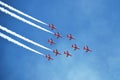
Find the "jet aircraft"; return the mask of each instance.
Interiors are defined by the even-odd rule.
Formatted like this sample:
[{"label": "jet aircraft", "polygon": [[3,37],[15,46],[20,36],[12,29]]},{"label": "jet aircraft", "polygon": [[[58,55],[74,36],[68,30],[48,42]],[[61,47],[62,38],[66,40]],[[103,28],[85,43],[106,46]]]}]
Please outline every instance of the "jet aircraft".
[{"label": "jet aircraft", "polygon": [[50,26],[51,30],[55,30],[56,29],[55,25],[51,24],[49,24],[49,28]]},{"label": "jet aircraft", "polygon": [[54,42],[52,38],[47,41],[51,44],[49,45],[56,44],[56,42]]},{"label": "jet aircraft", "polygon": [[66,57],[71,56],[73,55],[71,54],[67,51],[64,51],[64,54],[66,54]]},{"label": "jet aircraft", "polygon": [[93,50],[89,50],[91,49],[86,45],[86,47],[85,45],[83,49],[87,52],[91,52]]},{"label": "jet aircraft", "polygon": [[73,43],[72,48],[74,48],[74,50],[78,50],[76,49],[80,50],[80,49],[75,43],[74,45]]},{"label": "jet aircraft", "polygon": [[54,53],[57,55],[55,56],[60,55],[62,54],[56,49],[57,50],[53,50],[53,54]]},{"label": "jet aircraft", "polygon": [[49,60],[55,60],[48,54],[46,54],[46,58]]},{"label": "jet aircraft", "polygon": [[63,38],[61,34],[58,32],[56,32],[55,35],[57,38]]},{"label": "jet aircraft", "polygon": [[68,33],[67,38],[69,38],[69,40],[76,39],[71,35],[73,34],[69,34]]}]

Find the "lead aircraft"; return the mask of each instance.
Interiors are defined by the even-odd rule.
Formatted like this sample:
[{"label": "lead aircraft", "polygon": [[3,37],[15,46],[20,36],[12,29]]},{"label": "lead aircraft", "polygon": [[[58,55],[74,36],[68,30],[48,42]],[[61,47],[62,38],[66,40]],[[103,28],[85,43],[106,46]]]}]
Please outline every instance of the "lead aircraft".
[{"label": "lead aircraft", "polygon": [[86,45],[86,47],[85,45],[83,49],[87,52],[91,52],[93,50],[89,50],[91,49]]}]

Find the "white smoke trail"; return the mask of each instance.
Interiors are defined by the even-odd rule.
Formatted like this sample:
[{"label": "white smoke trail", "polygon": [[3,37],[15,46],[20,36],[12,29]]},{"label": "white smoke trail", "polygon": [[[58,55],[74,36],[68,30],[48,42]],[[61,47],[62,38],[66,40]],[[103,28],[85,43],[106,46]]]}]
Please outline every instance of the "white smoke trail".
[{"label": "white smoke trail", "polygon": [[26,16],[26,17],[31,19],[35,21],[43,24],[48,26],[48,24],[37,19],[27,14],[26,14],[23,12],[17,9],[16,9],[13,7],[1,1],[0,0],[0,4],[5,7],[10,9],[11,10],[16,12],[24,16]]},{"label": "white smoke trail", "polygon": [[33,41],[25,37],[21,36],[21,35],[14,32],[0,25],[0,29],[15,36],[24,40],[37,46],[47,50],[52,51],[52,50],[42,45],[40,45],[40,44]]},{"label": "white smoke trail", "polygon": [[0,7],[0,11],[4,12],[4,13],[8,14],[13,17],[17,19],[30,25],[34,27],[42,30],[48,32],[52,34],[54,34],[54,33],[46,29],[41,27],[41,26],[35,24],[30,21],[27,20],[13,13],[6,9],[2,7]]},{"label": "white smoke trail", "polygon": [[37,51],[21,43],[17,41],[6,35],[0,32],[0,37],[1,37],[13,43],[26,49],[35,53],[45,56],[44,54]]}]

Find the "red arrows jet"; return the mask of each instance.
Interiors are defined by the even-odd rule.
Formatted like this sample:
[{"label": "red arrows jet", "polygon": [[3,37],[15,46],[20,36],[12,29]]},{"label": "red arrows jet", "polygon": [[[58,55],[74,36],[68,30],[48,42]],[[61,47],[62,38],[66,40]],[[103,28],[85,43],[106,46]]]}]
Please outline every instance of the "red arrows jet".
[{"label": "red arrows jet", "polygon": [[58,32],[56,34],[55,32],[55,36],[58,38],[63,38],[61,34]]},{"label": "red arrows jet", "polygon": [[56,42],[54,42],[52,38],[47,41],[51,44],[49,45],[56,44]]},{"label": "red arrows jet", "polygon": [[52,30],[56,29],[56,28],[53,24],[49,24],[49,26],[51,29]]},{"label": "red arrows jet", "polygon": [[91,49],[86,45],[86,47],[85,45],[83,49],[87,52],[91,52],[93,50],[89,50]]},{"label": "red arrows jet", "polygon": [[55,56],[60,55],[62,54],[56,49],[57,50],[53,50],[53,54],[54,53],[57,55]]},{"label": "red arrows jet", "polygon": [[67,51],[64,51],[64,54],[66,54],[66,57],[71,56],[73,55],[71,54]]},{"label": "red arrows jet", "polygon": [[74,45],[73,43],[72,48],[74,48],[74,50],[78,50],[76,49],[80,50],[80,49],[75,43]]},{"label": "red arrows jet", "polygon": [[73,34],[69,34],[68,33],[67,38],[69,38],[69,40],[76,39],[71,35]]},{"label": "red arrows jet", "polygon": [[48,54],[46,54],[46,58],[48,58],[48,60],[55,60]]}]

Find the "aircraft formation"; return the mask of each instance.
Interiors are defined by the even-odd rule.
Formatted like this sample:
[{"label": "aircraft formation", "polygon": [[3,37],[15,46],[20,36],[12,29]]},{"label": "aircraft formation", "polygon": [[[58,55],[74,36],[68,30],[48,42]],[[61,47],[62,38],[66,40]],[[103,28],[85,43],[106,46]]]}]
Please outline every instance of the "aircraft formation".
[{"label": "aircraft formation", "polygon": [[[73,44],[72,43],[71,48],[73,48],[73,50],[80,50],[80,48],[77,44]],[[86,52],[91,52],[92,51],[87,45],[83,47],[83,50]],[[66,38],[68,38],[70,40],[75,40],[75,37],[71,34],[67,34]],[[49,24],[49,28],[52,30],[56,30],[58,28],[53,24]],[[55,37],[59,38],[63,38],[63,36],[58,32],[56,32],[54,33]],[[53,51],[53,52],[56,56],[61,55],[63,54],[60,52],[56,49],[54,50]],[[66,56],[67,57],[71,57],[72,55],[68,50],[66,51],[64,51],[63,55],[64,53]],[[52,38],[50,39],[48,39],[48,41],[50,44],[51,45],[57,44]],[[49,60],[54,60],[51,56],[50,54],[46,54],[46,58]]]},{"label": "aircraft formation", "polygon": [[[59,32],[55,30],[57,30],[57,27],[53,24],[48,24],[31,16],[11,6],[1,1],[0,2],[0,11],[20,21],[29,25],[30,26],[35,28],[46,32],[54,35],[57,39],[64,38],[68,38],[68,40],[76,40],[76,38],[71,34],[67,34],[66,37],[63,37],[60,32]],[[5,32],[7,32],[7,33],[19,38],[20,39],[21,39],[34,45],[46,50],[51,51],[56,55],[54,56],[58,56],[63,54],[64,55],[67,57],[71,57],[72,55],[73,54],[68,51],[70,50],[66,50],[62,52],[64,53],[61,52],[57,49],[53,50],[32,40],[17,33],[16,32],[9,29],[1,25],[0,26],[0,30],[1,30]],[[50,60],[54,60],[50,54],[44,54],[34,49],[29,46],[25,45],[25,44],[20,42],[5,34],[0,31],[0,37],[1,37],[19,46],[23,47],[23,48],[28,50],[37,54],[39,54],[46,57],[46,59]],[[48,30],[44,28],[39,25],[38,25],[33,22],[26,19],[27,17],[28,18],[32,20],[47,26],[51,29],[49,30]],[[76,44],[72,44],[71,47],[74,51],[79,50],[80,50],[80,47]],[[49,40],[48,38],[48,42],[50,45],[54,45],[58,43],[56,42],[55,42],[51,37]],[[84,51],[87,52],[92,52],[92,51],[86,44],[83,48]],[[18,15],[19,14],[23,15],[22,16]],[[21,17],[23,16],[26,17],[26,18]],[[57,32],[54,32],[52,31],[54,30]],[[17,12],[18,14],[16,14]]]}]

